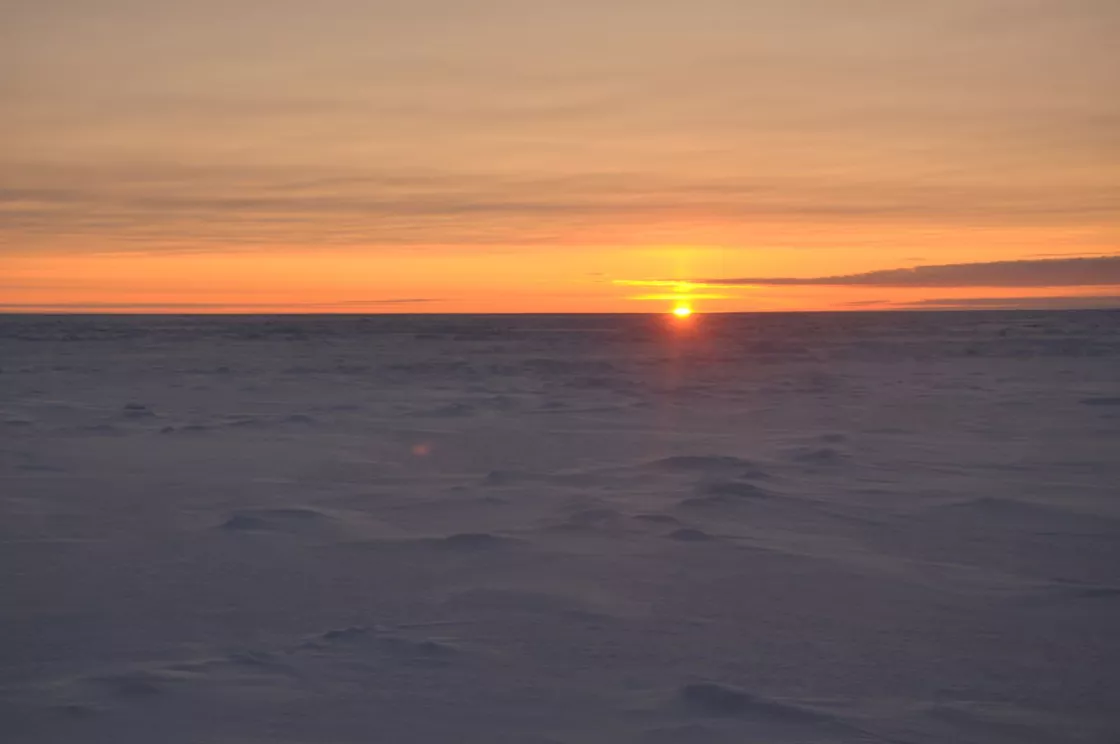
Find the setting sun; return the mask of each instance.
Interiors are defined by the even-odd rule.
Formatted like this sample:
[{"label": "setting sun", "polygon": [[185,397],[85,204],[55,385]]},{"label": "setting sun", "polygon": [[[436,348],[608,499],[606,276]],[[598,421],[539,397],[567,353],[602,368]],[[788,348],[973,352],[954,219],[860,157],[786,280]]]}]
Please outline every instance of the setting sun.
[{"label": "setting sun", "polygon": [[686,305],[678,305],[672,311],[675,316],[679,318],[686,318],[692,315],[693,311],[690,306]]}]

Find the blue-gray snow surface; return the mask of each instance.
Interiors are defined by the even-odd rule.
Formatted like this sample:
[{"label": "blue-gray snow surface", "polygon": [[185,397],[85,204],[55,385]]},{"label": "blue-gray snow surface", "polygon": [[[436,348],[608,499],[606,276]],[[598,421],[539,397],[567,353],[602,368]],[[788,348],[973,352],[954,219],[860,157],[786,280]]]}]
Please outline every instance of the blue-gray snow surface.
[{"label": "blue-gray snow surface", "polygon": [[896,744],[1115,744],[1120,728],[1120,312],[709,315],[682,322],[650,316],[113,317],[0,316],[0,739],[11,744],[648,744],[889,742]]}]

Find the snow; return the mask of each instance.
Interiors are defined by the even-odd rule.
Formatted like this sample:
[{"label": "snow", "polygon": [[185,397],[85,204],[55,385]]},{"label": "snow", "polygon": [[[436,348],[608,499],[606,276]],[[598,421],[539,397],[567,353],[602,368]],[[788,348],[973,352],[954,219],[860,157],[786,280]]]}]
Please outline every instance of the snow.
[{"label": "snow", "polygon": [[1120,740],[1120,314],[1112,311],[691,316],[687,323],[651,316],[0,317],[0,736],[7,742],[315,744],[782,742],[1110,743]]}]

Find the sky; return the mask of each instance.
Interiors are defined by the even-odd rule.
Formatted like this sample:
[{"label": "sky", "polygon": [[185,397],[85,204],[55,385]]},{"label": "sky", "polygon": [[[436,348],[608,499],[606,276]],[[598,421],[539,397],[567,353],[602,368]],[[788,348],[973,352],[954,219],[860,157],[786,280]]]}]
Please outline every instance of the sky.
[{"label": "sky", "polygon": [[[0,0],[0,311],[196,312],[651,312],[686,302],[699,311],[828,310],[906,307],[1120,307],[1120,97],[1119,4],[1113,0],[473,0]],[[938,281],[898,282],[888,277],[934,266]]]}]

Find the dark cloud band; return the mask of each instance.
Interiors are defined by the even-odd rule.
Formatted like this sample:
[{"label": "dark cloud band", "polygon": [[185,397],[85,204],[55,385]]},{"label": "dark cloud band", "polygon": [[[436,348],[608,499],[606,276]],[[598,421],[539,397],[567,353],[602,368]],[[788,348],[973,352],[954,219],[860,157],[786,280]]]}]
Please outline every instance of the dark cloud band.
[{"label": "dark cloud band", "polygon": [[1120,256],[1010,261],[928,266],[821,277],[745,277],[700,279],[696,283],[711,286],[849,286],[935,288],[968,287],[1067,287],[1120,285]]}]

